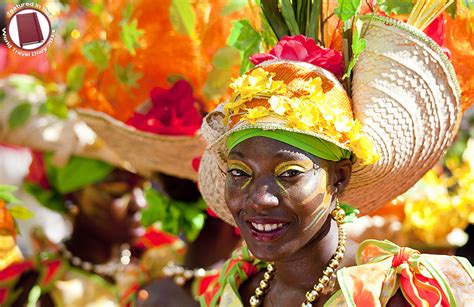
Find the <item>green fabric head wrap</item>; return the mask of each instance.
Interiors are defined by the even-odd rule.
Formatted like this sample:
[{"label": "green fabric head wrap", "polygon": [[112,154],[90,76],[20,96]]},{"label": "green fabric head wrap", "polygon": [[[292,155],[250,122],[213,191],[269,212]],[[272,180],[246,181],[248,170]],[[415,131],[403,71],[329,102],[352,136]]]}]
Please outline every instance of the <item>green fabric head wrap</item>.
[{"label": "green fabric head wrap", "polygon": [[328,141],[312,136],[295,132],[283,130],[265,130],[258,128],[251,128],[234,132],[227,138],[227,148],[229,151],[240,143],[250,138],[259,136],[273,139],[287,144],[307,152],[319,158],[335,162],[351,158],[351,151],[342,148]]}]

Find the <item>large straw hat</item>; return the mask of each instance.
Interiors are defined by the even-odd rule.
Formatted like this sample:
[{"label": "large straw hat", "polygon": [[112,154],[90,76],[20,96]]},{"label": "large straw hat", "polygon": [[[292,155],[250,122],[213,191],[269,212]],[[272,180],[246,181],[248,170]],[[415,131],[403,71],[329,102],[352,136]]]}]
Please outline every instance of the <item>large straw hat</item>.
[{"label": "large straw hat", "polygon": [[[448,59],[436,43],[416,28],[388,18],[373,16],[363,17],[364,25],[364,37],[367,41],[367,48],[360,56],[353,73],[352,90],[352,106],[354,117],[362,123],[364,133],[372,139],[380,158],[376,164],[364,165],[357,158],[354,164],[351,181],[341,197],[341,201],[346,202],[360,209],[362,214],[373,211],[407,190],[425,174],[443,155],[455,136],[460,120],[460,91],[454,71]],[[218,108],[207,116],[202,128],[203,135],[210,144],[201,160],[199,175],[201,193],[210,207],[223,219],[230,224],[235,224],[224,200],[225,172],[226,168],[223,153],[220,149],[230,131],[224,126],[222,109]]]},{"label": "large straw hat", "polygon": [[[35,150],[54,153],[54,162],[59,166],[65,164],[71,155],[83,156],[100,160],[121,168],[130,169],[130,166],[105,144],[97,136],[87,125],[78,118],[76,113],[69,111],[67,119],[61,119],[51,114],[42,113],[40,109],[46,100],[46,92],[44,87],[38,80],[31,76],[14,74],[0,80],[0,89],[4,95],[1,108],[0,119],[0,142],[12,145],[29,147]],[[29,113],[30,118],[25,118],[20,125],[12,125],[11,119],[15,116],[24,116]],[[21,108],[29,110],[21,115],[17,114]],[[15,84],[23,84],[24,90]]]},{"label": "large straw hat", "polygon": [[80,109],[78,112],[80,118],[119,156],[126,161],[135,169],[140,173],[148,176],[155,172],[161,172],[173,176],[197,181],[197,173],[194,169],[192,164],[194,159],[201,157],[206,147],[206,143],[200,134],[189,136],[160,135],[138,130],[104,113],[90,110]]}]

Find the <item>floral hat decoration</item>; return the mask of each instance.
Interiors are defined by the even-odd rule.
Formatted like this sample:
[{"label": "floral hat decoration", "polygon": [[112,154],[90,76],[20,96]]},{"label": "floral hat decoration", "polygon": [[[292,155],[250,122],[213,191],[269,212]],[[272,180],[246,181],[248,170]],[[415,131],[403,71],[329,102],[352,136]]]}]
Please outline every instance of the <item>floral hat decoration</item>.
[{"label": "floral hat decoration", "polygon": [[261,1],[260,6],[262,23],[252,26],[248,20],[235,23],[232,38],[228,42],[241,51],[243,75],[231,82],[232,97],[206,116],[201,130],[209,145],[201,161],[199,176],[201,192],[212,210],[230,224],[235,224],[224,200],[225,162],[228,151],[244,140],[256,136],[263,136],[278,140],[304,150],[318,157],[331,161],[351,159],[353,166],[351,181],[339,199],[356,207],[364,214],[373,211],[407,190],[427,172],[443,155],[456,134],[461,115],[460,89],[452,66],[441,46],[423,32],[452,2],[418,1],[407,13],[408,19],[403,21],[391,18],[402,9],[395,4],[369,1],[369,6],[362,5],[362,1],[339,1],[336,9],[333,1]]}]

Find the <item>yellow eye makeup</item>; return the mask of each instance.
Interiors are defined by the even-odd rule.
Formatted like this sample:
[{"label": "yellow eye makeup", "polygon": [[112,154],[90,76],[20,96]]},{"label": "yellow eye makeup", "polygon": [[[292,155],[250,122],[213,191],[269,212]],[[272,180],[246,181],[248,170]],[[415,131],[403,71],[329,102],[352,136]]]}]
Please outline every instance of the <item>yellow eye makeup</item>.
[{"label": "yellow eye makeup", "polygon": [[228,170],[239,170],[244,172],[249,175],[253,175],[251,174],[253,173],[249,166],[247,166],[244,162],[237,160],[228,160],[227,165],[228,163]]},{"label": "yellow eye makeup", "polygon": [[309,160],[299,160],[287,161],[280,164],[275,168],[275,175],[278,176],[290,170],[293,170],[301,172],[306,172],[310,170],[314,167],[314,163],[311,160],[307,159]]}]

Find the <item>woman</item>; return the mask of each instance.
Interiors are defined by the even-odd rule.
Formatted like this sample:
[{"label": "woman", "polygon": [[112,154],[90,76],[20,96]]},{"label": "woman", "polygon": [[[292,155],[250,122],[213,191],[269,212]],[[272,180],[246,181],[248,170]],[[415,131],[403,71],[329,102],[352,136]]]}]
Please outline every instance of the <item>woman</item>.
[{"label": "woman", "polygon": [[452,306],[473,304],[472,266],[464,259],[444,256],[421,255],[418,251],[399,247],[390,242],[369,240],[358,245],[347,238],[341,225],[346,217],[339,199],[357,207],[364,213],[374,210],[410,187],[439,159],[455,134],[460,114],[458,87],[452,68],[440,48],[419,31],[408,25],[386,18],[374,16],[361,20],[366,22],[364,37],[368,48],[359,56],[352,78],[352,102],[335,75],[341,74],[338,65],[327,65],[337,61],[337,52],[315,46],[314,40],[300,36],[286,37],[269,53],[251,57],[256,66],[231,84],[234,96],[207,116],[202,131],[210,144],[202,160],[199,172],[201,192],[212,209],[224,220],[239,227],[247,245],[225,264],[218,283],[200,298],[203,306],[295,306],[402,306],[407,304],[418,306]]},{"label": "woman", "polygon": [[72,230],[70,237],[58,244],[51,243],[39,232],[35,233],[36,251],[34,257],[23,262],[14,264],[2,272],[2,291],[6,291],[1,304],[19,306],[29,303],[38,303],[42,306],[52,306],[100,304],[113,304],[118,305],[122,298],[126,301],[125,293],[133,286],[134,276],[138,269],[130,248],[145,232],[140,222],[140,212],[146,204],[142,189],[145,181],[142,177],[124,170],[116,169],[101,161],[73,156],[65,166],[58,168],[51,164],[51,156],[37,153],[34,156],[25,188],[47,207],[67,214],[71,218]]}]

